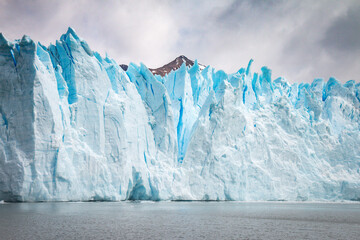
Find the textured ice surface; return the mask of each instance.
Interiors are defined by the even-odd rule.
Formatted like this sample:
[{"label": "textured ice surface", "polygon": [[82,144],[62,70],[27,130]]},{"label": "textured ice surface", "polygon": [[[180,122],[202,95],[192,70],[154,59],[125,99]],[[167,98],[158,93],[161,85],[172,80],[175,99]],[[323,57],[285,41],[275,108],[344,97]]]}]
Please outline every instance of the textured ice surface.
[{"label": "textured ice surface", "polygon": [[88,45],[71,28],[53,45],[45,47],[25,36],[20,40],[9,42],[0,33],[0,200],[38,201],[150,199],[149,200],[341,200],[360,199],[360,84],[353,81],[342,84],[332,77],[326,82],[318,78],[311,83],[291,84],[283,78],[272,80],[271,70],[264,66],[259,73],[251,73],[251,60],[248,66],[233,74],[218,71],[209,66],[204,69],[200,68],[197,62],[190,68],[185,65],[163,77],[153,75],[145,65],[130,64],[125,73],[114,60],[92,51]]}]

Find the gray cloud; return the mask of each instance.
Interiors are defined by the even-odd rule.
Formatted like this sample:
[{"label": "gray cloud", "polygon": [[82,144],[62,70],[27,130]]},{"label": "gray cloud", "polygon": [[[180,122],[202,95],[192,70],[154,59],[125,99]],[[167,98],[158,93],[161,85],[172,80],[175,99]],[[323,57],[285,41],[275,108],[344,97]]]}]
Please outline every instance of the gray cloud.
[{"label": "gray cloud", "polygon": [[313,78],[334,76],[343,82],[351,79],[360,80],[360,58],[359,54],[360,44],[360,6],[356,0],[337,1],[333,0],[323,0],[314,2],[309,0],[300,1],[230,0],[200,0],[196,1],[186,0],[173,1],[167,0],[120,1],[112,0],[103,1],[89,0],[42,1],[38,0],[1,0],[0,5],[0,30],[9,40],[20,38],[24,34],[28,34],[35,40],[48,44],[60,38],[61,34],[65,32],[68,26],[75,28],[79,35],[88,42],[91,48],[103,54],[106,52],[120,63],[143,62],[150,67],[160,66],[182,54],[228,72],[233,72],[246,65],[252,57],[255,61],[253,71],[259,71],[261,66],[266,65],[273,69],[273,77],[284,76],[291,82],[300,81],[310,82]]},{"label": "gray cloud", "polygon": [[323,45],[331,50],[333,49],[335,50],[344,51],[348,54],[350,52],[359,50],[360,48],[360,3],[358,7],[349,9],[346,14],[343,15],[336,19],[332,25],[328,28],[322,41],[321,42]]}]

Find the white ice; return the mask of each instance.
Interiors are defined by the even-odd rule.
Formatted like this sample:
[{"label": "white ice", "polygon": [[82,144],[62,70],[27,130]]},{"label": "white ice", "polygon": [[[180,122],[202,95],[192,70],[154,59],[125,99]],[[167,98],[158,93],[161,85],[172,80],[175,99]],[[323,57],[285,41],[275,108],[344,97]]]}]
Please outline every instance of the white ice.
[{"label": "white ice", "polygon": [[248,66],[232,74],[196,63],[190,68],[183,64],[180,69],[171,72],[164,77],[154,76],[144,64],[131,64],[125,73],[115,61],[92,51],[86,42],[79,38],[73,29],[69,29],[53,46],[45,47],[25,36],[21,40],[9,42],[0,33],[0,200],[35,201],[139,200],[328,200],[360,200],[360,84],[353,81],[342,84],[332,77],[326,82],[318,78],[311,83],[291,84],[283,78],[272,79],[271,70],[264,66],[259,73],[251,73],[251,60]]}]

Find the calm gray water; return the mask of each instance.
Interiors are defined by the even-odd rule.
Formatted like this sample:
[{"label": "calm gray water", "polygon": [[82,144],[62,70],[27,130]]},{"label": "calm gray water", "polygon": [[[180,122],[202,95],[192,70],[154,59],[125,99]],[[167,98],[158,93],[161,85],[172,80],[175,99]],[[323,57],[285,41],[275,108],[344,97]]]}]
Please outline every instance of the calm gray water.
[{"label": "calm gray water", "polygon": [[94,203],[22,203],[0,204],[0,239],[155,239],[360,239],[360,204],[324,203],[297,203],[275,202],[248,203],[244,202],[120,202],[113,203],[105,202],[96,202]]}]

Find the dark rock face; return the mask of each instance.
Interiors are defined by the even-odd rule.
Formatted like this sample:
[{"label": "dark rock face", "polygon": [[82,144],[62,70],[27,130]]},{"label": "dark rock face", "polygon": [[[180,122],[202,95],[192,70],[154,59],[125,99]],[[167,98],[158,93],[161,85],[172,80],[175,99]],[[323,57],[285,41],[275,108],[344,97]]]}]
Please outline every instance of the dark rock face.
[{"label": "dark rock face", "polygon": [[[164,76],[172,71],[179,69],[184,62],[186,65],[186,66],[190,67],[194,65],[194,61],[189,59],[185,56],[184,55],[180,55],[180,56],[174,59],[174,60],[167,64],[161,67],[152,69],[153,68],[149,68],[149,69],[153,74],[154,75],[159,75],[163,77]],[[128,65],[124,64],[121,64],[120,66],[125,72],[128,68]],[[205,66],[201,64],[199,64],[199,65],[201,69],[205,68]]]},{"label": "dark rock face", "polygon": [[124,64],[121,64],[120,66],[125,72],[128,68],[128,65]]},{"label": "dark rock face", "polygon": [[[183,63],[185,63],[187,67],[188,66],[192,66],[194,65],[194,61],[191,60],[186,57],[187,56],[182,55],[178,57],[171,62],[159,68],[149,70],[155,75],[159,75],[164,76],[172,71],[173,71],[180,68]],[[204,67],[206,67],[200,64],[198,64]]]}]

